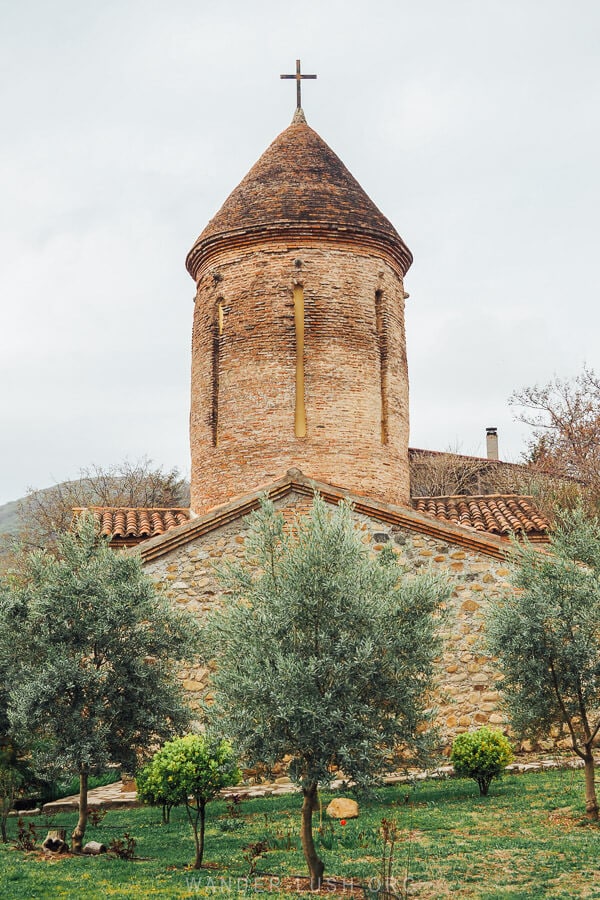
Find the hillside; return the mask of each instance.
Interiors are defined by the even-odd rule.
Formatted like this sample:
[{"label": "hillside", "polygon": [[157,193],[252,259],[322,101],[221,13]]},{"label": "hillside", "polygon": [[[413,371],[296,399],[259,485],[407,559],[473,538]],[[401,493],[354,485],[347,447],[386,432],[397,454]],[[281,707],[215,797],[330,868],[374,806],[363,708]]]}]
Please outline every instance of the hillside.
[{"label": "hillside", "polygon": [[20,500],[16,500],[0,505],[0,534],[12,534],[17,532],[19,523],[18,516],[18,509]]}]

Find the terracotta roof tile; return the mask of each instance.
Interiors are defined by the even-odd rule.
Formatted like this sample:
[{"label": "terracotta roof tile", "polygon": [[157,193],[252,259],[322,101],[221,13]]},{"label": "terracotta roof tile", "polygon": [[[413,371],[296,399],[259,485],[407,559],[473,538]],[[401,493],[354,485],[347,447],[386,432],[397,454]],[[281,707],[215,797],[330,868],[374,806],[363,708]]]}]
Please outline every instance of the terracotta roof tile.
[{"label": "terracotta roof tile", "polygon": [[[533,498],[519,495],[458,496],[412,498],[412,506],[416,511],[453,526],[459,526],[482,534],[494,535],[507,539],[513,533],[525,535],[532,541],[548,541],[549,524],[535,507]],[[102,534],[112,536],[111,544],[123,546],[133,546],[149,539],[158,537],[179,526],[190,522],[192,517],[189,508],[114,508],[92,507],[92,511],[101,526]],[[290,515],[294,512],[306,512],[312,501],[308,499],[300,510],[285,511]],[[74,509],[74,516],[79,515],[84,509]],[[311,498],[314,484],[310,482]]]},{"label": "terracotta roof tile", "polygon": [[531,497],[516,495],[497,495],[428,497],[415,497],[412,501],[413,509],[452,524],[506,537],[513,533],[526,535],[531,539],[543,540],[547,538],[550,526],[536,508]]},{"label": "terracotta roof tile", "polygon": [[[294,507],[302,513],[311,503],[316,489],[327,503],[336,505],[344,498],[349,499],[358,514],[367,516],[386,525],[392,525],[463,547],[496,559],[505,559],[509,550],[508,540],[506,536],[467,526],[462,527],[448,520],[437,518],[433,515],[377,501],[367,497],[348,493],[345,489],[314,480],[305,476],[297,469],[291,469],[281,478],[274,482],[267,489],[268,496],[275,502],[294,494]],[[146,562],[157,559],[188,543],[240,519],[259,507],[264,488],[234,499],[200,516],[196,516],[187,523],[165,534],[143,542],[140,546],[141,559]],[[533,533],[529,536],[532,541],[547,541],[546,535]],[[449,498],[422,498],[443,502]],[[297,494],[303,499],[298,504]],[[530,498],[516,497],[521,501]]]},{"label": "terracotta roof tile", "polygon": [[265,238],[337,240],[378,248],[392,258],[403,273],[410,267],[412,256],[396,229],[374,204],[338,157],[316,132],[296,117],[294,122],[276,138],[229,197],[198,238],[187,258],[187,269],[195,279],[202,263],[221,249],[239,245],[246,247]]},{"label": "terracotta roof tile", "polygon": [[[147,539],[161,535],[170,529],[186,523],[191,519],[190,510],[186,508],[120,508],[93,507],[89,509],[94,515],[101,527],[101,533],[106,536],[112,535],[112,543],[131,545]],[[82,507],[74,510],[75,518],[83,512]]]}]

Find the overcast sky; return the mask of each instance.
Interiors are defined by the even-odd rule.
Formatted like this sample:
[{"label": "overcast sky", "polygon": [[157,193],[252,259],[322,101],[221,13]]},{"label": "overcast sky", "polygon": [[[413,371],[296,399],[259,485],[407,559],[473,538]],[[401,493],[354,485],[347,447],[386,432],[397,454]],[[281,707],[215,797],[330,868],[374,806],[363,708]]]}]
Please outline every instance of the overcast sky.
[{"label": "overcast sky", "polygon": [[506,403],[512,390],[559,375],[571,378],[585,362],[600,369],[597,251],[600,210],[600,4],[595,0],[501,0],[372,0],[360,3],[353,0],[231,0],[87,2],[83,0],[0,0],[0,366],[1,372],[0,503],[22,496],[28,486],[42,487],[76,475],[80,467],[143,457],[189,472],[188,430],[190,347],[194,286],[184,267],[185,256],[200,231],[270,142],[289,124],[295,105],[294,83],[279,80],[301,57],[304,70],[319,77],[303,86],[303,104],[309,124],[329,143],[404,238],[416,258],[406,280],[408,353],[411,384],[411,445],[485,455],[485,426],[499,427],[501,457],[518,460],[527,436]]}]

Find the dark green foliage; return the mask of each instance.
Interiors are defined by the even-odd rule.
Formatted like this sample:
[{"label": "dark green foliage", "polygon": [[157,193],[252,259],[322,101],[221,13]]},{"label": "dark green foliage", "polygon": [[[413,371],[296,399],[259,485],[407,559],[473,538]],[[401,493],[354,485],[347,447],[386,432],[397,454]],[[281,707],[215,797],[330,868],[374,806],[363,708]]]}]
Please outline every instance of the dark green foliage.
[{"label": "dark green foliage", "polygon": [[7,842],[6,824],[9,813],[13,810],[16,801],[22,792],[28,778],[31,774],[27,763],[23,758],[23,754],[16,745],[8,714],[10,676],[12,659],[10,650],[0,642],[0,837],[3,843]]},{"label": "dark green foliage", "polygon": [[[48,802],[71,796],[77,793],[79,789],[79,780],[78,776],[74,776],[68,779],[60,779],[46,785],[43,794],[43,798],[44,802]],[[120,768],[112,768],[105,772],[100,772],[89,776],[88,785],[89,790],[112,784],[121,780],[121,772]]]},{"label": "dark green foliage", "polygon": [[600,730],[600,521],[586,518],[581,508],[559,515],[557,527],[551,540],[550,553],[541,553],[529,544],[515,545],[513,555],[515,592],[507,596],[492,610],[488,628],[490,649],[498,658],[503,677],[501,686],[515,729],[520,735],[535,738],[545,736],[553,725],[563,726],[569,732],[574,752],[586,762],[586,802],[590,819],[599,817],[594,784],[593,744]]},{"label": "dark green foliage", "polygon": [[[60,536],[58,558],[41,550],[25,556],[18,577],[4,579],[0,596],[0,654],[9,664],[8,716],[14,733],[31,747],[38,767],[48,772],[78,774],[84,795],[80,827],[84,832],[88,774],[116,762],[135,769],[137,756],[153,744],[183,730],[190,717],[176,673],[176,661],[191,654],[192,621],[174,612],[157,591],[135,555],[114,552],[98,533],[92,516],[81,516],[75,532]],[[80,845],[83,834],[73,838]]]},{"label": "dark green foliage", "polygon": [[505,736],[499,731],[483,727],[474,732],[468,732],[458,735],[454,741],[451,756],[451,761],[458,776],[475,780],[478,784],[481,796],[487,796],[492,779],[501,777],[505,768],[513,758],[512,750],[509,742]]},{"label": "dark green foliage", "polygon": [[306,801],[302,844],[311,844],[309,820],[318,784],[328,781],[335,766],[360,786],[368,785],[389,763],[389,754],[402,743],[416,753],[427,743],[423,726],[431,718],[427,710],[440,643],[437,631],[441,606],[450,593],[447,585],[429,576],[407,577],[389,547],[373,558],[362,541],[347,503],[333,511],[317,496],[311,514],[301,519],[293,530],[285,531],[283,518],[267,500],[252,518],[252,530],[247,542],[247,562],[245,566],[228,565],[223,571],[223,580],[234,596],[211,620],[205,639],[206,658],[217,657],[213,686],[216,699],[212,714],[250,763],[272,764],[290,755],[290,777],[304,789]]},{"label": "dark green foliage", "polygon": [[6,759],[2,760],[2,754],[0,754],[0,834],[2,842],[6,843],[7,839],[6,824],[9,814],[14,807],[15,802],[23,783],[24,778],[22,774],[16,766]]},{"label": "dark green foliage", "polygon": [[241,831],[244,827],[244,823],[241,819],[237,818],[226,817],[220,819],[218,823],[219,829],[224,832],[228,832]]}]

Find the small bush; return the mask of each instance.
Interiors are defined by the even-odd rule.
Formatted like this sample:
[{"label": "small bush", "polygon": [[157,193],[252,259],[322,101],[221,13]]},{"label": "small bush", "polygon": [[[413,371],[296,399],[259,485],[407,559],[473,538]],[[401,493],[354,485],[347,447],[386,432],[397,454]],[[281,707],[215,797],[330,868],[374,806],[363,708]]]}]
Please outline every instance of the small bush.
[{"label": "small bush", "polygon": [[247,795],[234,793],[229,795],[227,805],[227,814],[229,818],[236,818],[241,816],[241,805],[244,799],[247,799]]},{"label": "small bush", "polygon": [[113,839],[108,848],[108,852],[114,854],[120,859],[132,861],[135,856],[136,841],[129,832],[125,832],[122,838]]},{"label": "small bush", "polygon": [[451,756],[451,761],[458,776],[474,779],[478,784],[481,796],[487,796],[492,779],[501,777],[506,766],[513,758],[512,748],[508,740],[501,732],[484,727],[474,732],[463,733],[457,736],[453,744]]},{"label": "small bush", "polygon": [[101,823],[107,814],[108,810],[100,806],[95,806],[93,807],[88,807],[88,821],[95,827],[99,827]]},{"label": "small bush", "polygon": [[26,852],[34,850],[37,842],[37,831],[35,826],[32,822],[25,823],[23,819],[20,816],[17,823],[17,836],[14,842],[17,849]]},{"label": "small bush", "polygon": [[156,753],[148,765],[139,773],[137,781],[137,796],[144,803],[163,806],[163,816],[165,806],[184,805],[193,830],[196,848],[195,869],[201,869],[204,849],[206,805],[217,796],[221,789],[239,783],[241,776],[230,744],[225,740],[193,734],[189,734],[168,742]]},{"label": "small bush", "polygon": [[262,859],[269,849],[269,845],[267,841],[263,840],[248,845],[244,848],[243,857],[249,865],[249,875],[252,876],[256,874],[256,871],[259,860]]}]

